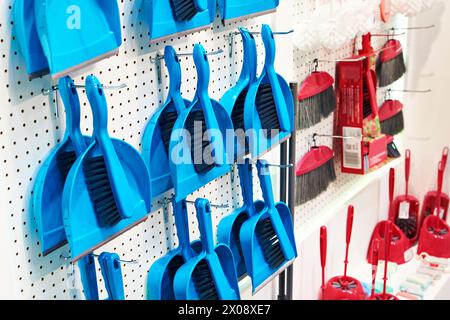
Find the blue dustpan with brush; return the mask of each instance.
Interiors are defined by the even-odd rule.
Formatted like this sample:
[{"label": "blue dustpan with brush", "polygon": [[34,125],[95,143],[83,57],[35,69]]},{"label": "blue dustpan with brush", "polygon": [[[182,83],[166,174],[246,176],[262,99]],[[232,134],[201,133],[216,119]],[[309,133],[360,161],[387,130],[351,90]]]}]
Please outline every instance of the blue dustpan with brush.
[{"label": "blue dustpan with brush", "polygon": [[219,243],[223,243],[229,246],[233,254],[236,270],[238,277],[242,276],[247,272],[244,257],[240,240],[240,231],[243,223],[251,217],[257,214],[266,207],[261,202],[257,209],[253,200],[253,178],[252,173],[253,167],[249,159],[247,157],[244,164],[238,164],[238,168],[243,199],[243,205],[222,219],[219,224],[218,227],[217,235]]},{"label": "blue dustpan with brush", "polygon": [[20,51],[25,61],[27,72],[30,78],[35,78],[49,73],[49,68],[46,57],[43,51],[37,31],[34,12],[35,0],[15,0],[13,10],[13,18],[16,37],[19,45]]},{"label": "blue dustpan with brush", "polygon": [[288,208],[283,206],[279,203],[275,205],[270,175],[267,162],[264,160],[258,160],[257,164],[258,174],[263,195],[265,208],[243,223],[240,233],[240,239],[245,262],[248,274],[252,280],[253,292],[257,291],[288,265],[290,265],[297,255],[292,219]]},{"label": "blue dustpan with brush", "polygon": [[250,128],[254,129],[254,137],[250,139],[250,146],[252,155],[257,158],[282,141],[288,138],[294,129],[294,100],[288,83],[279,75],[275,71],[274,66],[276,50],[274,36],[268,25],[263,25],[261,33],[265,48],[266,53],[265,64],[259,79],[251,84],[245,102],[245,107],[244,118],[245,128]]},{"label": "blue dustpan with brush", "polygon": [[152,41],[160,41],[174,35],[188,32],[194,32],[204,28],[211,24],[215,20],[216,6],[216,0],[169,0],[165,1],[155,0],[145,0],[145,11],[149,24],[149,36]]},{"label": "blue dustpan with brush", "polygon": [[196,208],[203,250],[196,256],[190,259],[183,265],[178,270],[175,275],[174,282],[174,289],[175,295],[178,300],[235,300],[240,299],[238,283],[232,253],[228,246],[221,244],[214,246],[211,213],[211,207],[207,199],[197,199],[195,204]]},{"label": "blue dustpan with brush", "polygon": [[197,70],[197,90],[191,105],[178,116],[172,131],[169,151],[171,155],[170,168],[175,190],[175,198],[179,202],[193,192],[230,171],[231,167],[227,158],[226,148],[227,144],[227,130],[233,130],[232,122],[224,107],[218,102],[209,97],[208,91],[210,76],[210,69],[207,55],[202,45],[196,44],[194,48],[194,60]]},{"label": "blue dustpan with brush", "polygon": [[[257,53],[256,42],[252,34],[246,28],[239,28],[242,38],[244,55],[242,68],[240,76],[235,86],[228,90],[223,96],[220,102],[226,109],[232,120],[235,131],[241,129],[245,134],[244,115],[244,109],[246,97],[251,83],[254,83],[257,79]],[[241,137],[236,133],[235,155],[235,159],[247,153],[248,151],[248,142],[247,138]]]},{"label": "blue dustpan with brush", "polygon": [[66,244],[67,240],[63,224],[62,203],[63,191],[67,175],[78,157],[83,154],[90,142],[90,138],[83,136],[80,129],[80,101],[73,80],[69,77],[65,77],[59,80],[58,87],[65,108],[66,120],[66,129],[64,137],[61,141],[49,154],[39,170],[35,181],[32,202],[32,209],[38,232],[42,253],[46,255]]},{"label": "blue dustpan with brush", "polygon": [[98,258],[101,270],[105,285],[108,295],[108,300],[125,300],[123,280],[121,266],[121,262],[119,256],[115,253],[102,252]]},{"label": "blue dustpan with brush", "polygon": [[254,16],[271,13],[271,12],[275,11],[279,4],[279,0],[218,0],[219,9],[221,14],[222,20],[228,21],[247,16]]},{"label": "blue dustpan with brush", "polygon": [[149,300],[174,300],[175,296],[173,284],[175,275],[179,268],[185,263],[202,251],[201,242],[197,240],[191,243],[189,239],[189,226],[186,200],[178,202],[173,201],[174,216],[177,229],[177,235],[179,244],[178,248],[172,250],[152,264],[148,272],[147,285],[147,296]]},{"label": "blue dustpan with brush", "polygon": [[65,1],[57,0],[35,0],[35,12],[37,32],[53,78],[61,77],[87,65],[116,54],[122,42],[121,33],[120,12],[116,0],[76,0]]},{"label": "blue dustpan with brush", "polygon": [[92,251],[146,219],[151,209],[151,187],[147,168],[141,156],[133,147],[121,140],[113,139],[109,136],[107,126],[108,120],[106,99],[102,86],[95,76],[86,77],[86,92],[92,109],[94,122],[93,141],[87,149],[77,160],[68,175],[64,189],[63,198],[63,211],[64,225],[73,260],[76,260]]},{"label": "blue dustpan with brush", "polygon": [[170,80],[169,93],[164,106],[157,111],[152,117],[145,130],[142,141],[142,155],[150,171],[150,175],[152,186],[152,191],[154,198],[172,189],[173,185],[169,162],[169,147],[172,130],[178,115],[190,105],[190,102],[182,98],[180,90],[181,86],[181,71],[180,62],[176,53],[173,47],[167,45],[164,55],[166,66],[168,70]]}]

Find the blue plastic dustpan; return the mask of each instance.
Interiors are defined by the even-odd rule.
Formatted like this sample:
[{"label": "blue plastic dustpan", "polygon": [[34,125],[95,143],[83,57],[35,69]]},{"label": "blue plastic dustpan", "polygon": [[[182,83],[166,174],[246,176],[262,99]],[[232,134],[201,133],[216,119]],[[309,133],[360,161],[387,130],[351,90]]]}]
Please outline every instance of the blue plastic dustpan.
[{"label": "blue plastic dustpan", "polygon": [[[259,78],[251,84],[246,99],[245,104],[244,121],[246,129],[251,128],[254,130],[253,136],[250,140],[250,147],[253,158],[258,158],[273,147],[289,137],[294,128],[294,102],[291,90],[288,84],[281,76],[277,74],[274,68],[275,56],[276,51],[273,33],[268,25],[263,25],[261,33],[265,48],[266,53],[265,64],[262,72]],[[272,133],[271,129],[276,130]]]},{"label": "blue plastic dustpan", "polygon": [[153,263],[148,272],[147,285],[147,296],[149,300],[175,300],[175,295],[173,285],[174,278],[177,271],[184,263],[202,251],[201,241],[197,240],[191,243],[189,239],[189,226],[186,200],[178,202],[173,201],[174,216],[177,229],[177,235],[179,243],[178,248],[170,251],[164,256]]},{"label": "blue plastic dustpan", "polygon": [[168,153],[171,133],[176,120],[179,114],[189,106],[190,102],[182,98],[180,90],[181,86],[181,71],[180,62],[176,53],[173,47],[167,45],[164,55],[167,69],[168,69],[170,81],[169,89],[169,93],[164,106],[157,111],[152,117],[145,130],[142,141],[142,155],[150,171],[150,175],[152,186],[152,191],[154,198],[172,189],[173,185],[170,169]]},{"label": "blue plastic dustpan", "polygon": [[105,285],[108,295],[108,300],[125,300],[124,288],[123,281],[120,258],[116,253],[102,252],[98,258],[101,270]]},{"label": "blue plastic dustpan", "polygon": [[75,70],[116,54],[122,42],[121,33],[120,12],[116,0],[105,1],[101,0],[72,0],[68,1],[54,0],[35,0],[35,12],[37,32],[53,78],[58,78],[70,73]]},{"label": "blue plastic dustpan", "polygon": [[40,168],[35,181],[32,199],[32,210],[38,232],[42,253],[46,255],[66,244],[67,240],[64,228],[62,214],[62,201],[63,191],[67,175],[71,167],[76,160],[86,149],[90,141],[90,138],[83,136],[80,129],[80,104],[78,95],[72,79],[68,77],[60,79],[58,86],[64,104],[66,116],[66,129],[65,134],[62,140],[50,153]]},{"label": "blue plastic dustpan", "polygon": [[[196,94],[190,106],[179,115],[173,127],[169,149],[172,156],[170,167],[176,195],[175,197],[178,202],[184,199],[190,194],[213,180],[218,178],[230,171],[231,167],[226,150],[228,136],[235,138],[231,135],[227,135],[227,130],[233,130],[232,122],[224,107],[216,101],[210,98],[208,94],[210,71],[207,55],[202,45],[196,44],[194,48],[194,61],[197,69],[198,79]],[[202,126],[198,128],[200,122],[204,122]]]},{"label": "blue plastic dustpan", "polygon": [[240,76],[235,86],[228,90],[223,96],[220,102],[225,108],[230,116],[235,130],[240,130],[236,132],[235,147],[235,159],[236,159],[249,152],[248,147],[248,141],[243,134],[244,134],[246,129],[244,123],[244,110],[246,97],[250,84],[255,82],[257,79],[257,51],[256,42],[252,34],[246,28],[239,28],[243,42],[243,49],[244,55],[242,69]]},{"label": "blue plastic dustpan", "polygon": [[188,260],[184,265],[180,267],[176,273],[174,281],[174,289],[175,295],[178,300],[235,300],[240,299],[240,295],[234,262],[232,253],[228,246],[224,244],[220,244],[215,247],[213,237],[211,213],[211,208],[207,199],[196,199],[196,206],[197,216],[203,249],[198,255]]},{"label": "blue plastic dustpan", "polygon": [[145,220],[151,209],[151,193],[150,180],[147,167],[140,155],[133,147],[121,140],[109,138],[107,126],[108,118],[105,94],[99,81],[93,76],[88,76],[86,80],[86,92],[92,109],[94,122],[93,141],[87,149],[77,160],[73,166],[67,178],[63,195],[63,212],[64,224],[73,259],[76,260],[94,250],[139,223]]},{"label": "blue plastic dustpan", "polygon": [[93,253],[90,253],[78,261],[78,266],[84,293],[86,300],[99,300],[98,288],[96,270],[95,261],[95,257]]},{"label": "blue plastic dustpan", "polygon": [[279,4],[279,0],[218,0],[219,9],[223,20],[231,20],[244,17],[245,16],[255,16],[269,13],[274,11]]},{"label": "blue plastic dustpan", "polygon": [[247,157],[244,164],[238,164],[238,168],[242,193],[243,199],[243,206],[237,209],[221,220],[218,226],[218,230],[217,235],[219,243],[223,243],[229,246],[233,254],[236,269],[238,277],[242,276],[247,272],[241,244],[240,241],[240,231],[243,223],[251,217],[261,212],[265,207],[263,202],[256,208],[253,199],[253,180],[252,173],[253,167],[249,159]]},{"label": "blue plastic dustpan", "polygon": [[[263,195],[265,207],[259,213],[254,215],[248,220],[243,223],[240,233],[240,238],[246,266],[248,274],[252,280],[253,292],[257,291],[288,265],[297,257],[297,253],[294,234],[292,219],[289,208],[281,203],[275,204],[274,199],[271,180],[267,162],[264,160],[258,160],[257,164],[258,174]],[[260,207],[262,203],[258,203],[255,207]]]},{"label": "blue plastic dustpan", "polygon": [[197,12],[191,19],[185,20],[180,20],[188,17],[176,16],[174,13],[174,4],[177,3],[188,2],[184,0],[169,0],[165,1],[155,0],[145,0],[145,11],[149,24],[149,36],[152,41],[160,41],[176,34],[186,33],[187,31],[192,32],[205,28],[213,22],[215,18],[216,8],[216,0],[193,0],[189,7],[194,8]]},{"label": "blue plastic dustpan", "polygon": [[14,0],[13,15],[14,26],[16,33],[16,38],[18,42],[21,53],[25,61],[27,73],[29,74],[30,78],[35,78],[49,73],[49,69],[46,57],[44,54],[37,31],[34,12],[35,0]]}]

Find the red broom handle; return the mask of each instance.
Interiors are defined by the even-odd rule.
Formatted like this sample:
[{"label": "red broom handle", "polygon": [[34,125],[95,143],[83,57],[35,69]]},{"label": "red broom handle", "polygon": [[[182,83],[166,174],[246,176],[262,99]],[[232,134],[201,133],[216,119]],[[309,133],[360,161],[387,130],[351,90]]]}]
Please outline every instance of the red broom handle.
[{"label": "red broom handle", "polygon": [[325,288],[325,269],[326,265],[327,245],[327,230],[325,226],[322,226],[320,230],[320,254],[321,258],[322,276],[322,300]]},{"label": "red broom handle", "polygon": [[438,174],[438,179],[437,194],[435,202],[435,206],[434,210],[437,211],[437,214],[439,217],[441,205],[441,196],[443,184],[443,178],[444,174],[445,166],[442,162],[439,163]]},{"label": "red broom handle", "polygon": [[405,190],[406,197],[408,197],[409,193],[409,183],[410,175],[411,157],[411,150],[409,149],[407,149],[405,153],[405,185],[406,183]]},{"label": "red broom handle", "polygon": [[392,234],[392,222],[388,221],[385,232],[385,264],[384,268],[383,287],[383,298],[386,298],[387,277],[389,259],[391,242]]},{"label": "red broom handle", "polygon": [[445,172],[448,160],[449,151],[449,147],[445,146],[447,147],[444,147],[441,160],[443,167],[443,171]]},{"label": "red broom handle", "polygon": [[376,278],[378,266],[379,258],[379,239],[375,239],[374,243],[373,243],[372,262],[372,287],[371,296],[373,297],[375,293]]},{"label": "red broom handle", "polygon": [[346,248],[344,266],[344,279],[348,278],[347,277],[348,257],[349,251],[349,247],[351,239],[352,230],[354,213],[354,208],[351,204],[348,208],[347,215],[346,236]]},{"label": "red broom handle", "polygon": [[388,220],[393,221],[394,217],[393,216],[393,211],[392,209],[394,197],[395,181],[395,169],[393,168],[391,168],[389,174],[389,203],[388,216]]}]

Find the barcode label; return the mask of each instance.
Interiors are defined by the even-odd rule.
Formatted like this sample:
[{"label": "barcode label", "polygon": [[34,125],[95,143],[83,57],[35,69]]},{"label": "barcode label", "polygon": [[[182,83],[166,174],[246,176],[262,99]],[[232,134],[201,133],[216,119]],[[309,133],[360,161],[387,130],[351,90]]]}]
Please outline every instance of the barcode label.
[{"label": "barcode label", "polygon": [[399,219],[405,219],[405,220],[409,219],[410,202],[401,202],[399,208]]},{"label": "barcode label", "polygon": [[360,128],[347,127],[343,127],[343,135],[345,138],[343,144],[343,149],[344,153],[343,157],[344,163],[344,167],[352,169],[362,169],[362,158],[361,145],[362,129]]}]

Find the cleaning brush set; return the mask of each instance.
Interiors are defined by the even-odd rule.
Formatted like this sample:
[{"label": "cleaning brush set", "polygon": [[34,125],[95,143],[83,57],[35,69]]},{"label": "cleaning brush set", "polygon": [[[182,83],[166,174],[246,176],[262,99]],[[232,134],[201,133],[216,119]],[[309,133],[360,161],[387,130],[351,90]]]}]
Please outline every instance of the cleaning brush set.
[{"label": "cleaning brush set", "polygon": [[117,0],[108,1],[90,0],[76,1],[71,6],[68,2],[53,0],[19,0],[14,2],[13,19],[21,53],[25,61],[27,71],[31,78],[50,73],[53,79],[57,79],[87,65],[116,54],[122,42],[120,16]]},{"label": "cleaning brush set", "polygon": [[389,39],[382,49],[378,58],[376,68],[377,75],[379,82],[379,87],[385,87],[390,85],[402,77],[406,72],[406,67],[403,52],[402,46],[400,41],[393,39]]}]

